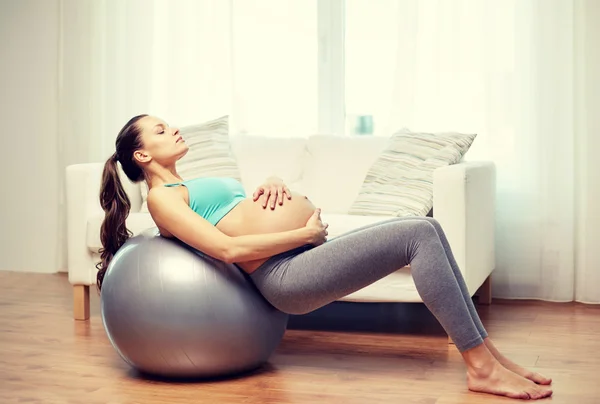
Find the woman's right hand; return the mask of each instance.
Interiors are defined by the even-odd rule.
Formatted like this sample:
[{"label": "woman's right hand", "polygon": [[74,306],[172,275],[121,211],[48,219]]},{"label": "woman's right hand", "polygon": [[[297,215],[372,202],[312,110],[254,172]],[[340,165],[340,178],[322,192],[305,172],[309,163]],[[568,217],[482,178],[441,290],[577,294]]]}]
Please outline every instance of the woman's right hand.
[{"label": "woman's right hand", "polygon": [[309,244],[312,244],[316,246],[323,244],[327,239],[328,231],[327,233],[328,224],[323,223],[320,216],[321,210],[320,208],[317,208],[307,222],[305,226],[309,232]]}]

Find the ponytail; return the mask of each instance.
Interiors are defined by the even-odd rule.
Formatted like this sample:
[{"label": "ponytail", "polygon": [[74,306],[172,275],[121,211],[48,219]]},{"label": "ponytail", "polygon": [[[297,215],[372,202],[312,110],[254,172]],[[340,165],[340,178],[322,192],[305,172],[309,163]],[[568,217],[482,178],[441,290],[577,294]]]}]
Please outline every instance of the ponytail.
[{"label": "ponytail", "polygon": [[100,249],[100,255],[101,261],[95,266],[98,270],[97,277],[97,284],[98,290],[101,290],[103,279],[110,262],[119,249],[127,240],[132,234],[126,227],[126,220],[130,212],[131,204],[129,199],[122,185],[119,175],[117,164],[118,158],[116,153],[106,161],[102,176],[102,183],[100,193],[100,204],[105,213],[105,217],[102,223],[100,237],[103,248]]},{"label": "ponytail", "polygon": [[105,163],[102,175],[102,181],[99,198],[101,206],[105,213],[105,217],[101,226],[100,235],[102,246],[99,252],[101,260],[96,266],[98,270],[97,277],[98,290],[101,290],[103,279],[111,260],[120,248],[133,234],[126,227],[126,220],[130,212],[131,203],[121,183],[117,163],[119,163],[124,172],[131,182],[141,182],[144,178],[144,171],[134,160],[133,156],[135,151],[142,148],[141,130],[137,123],[140,119],[148,115],[143,114],[131,118],[120,131],[117,136],[115,144],[116,151]]}]

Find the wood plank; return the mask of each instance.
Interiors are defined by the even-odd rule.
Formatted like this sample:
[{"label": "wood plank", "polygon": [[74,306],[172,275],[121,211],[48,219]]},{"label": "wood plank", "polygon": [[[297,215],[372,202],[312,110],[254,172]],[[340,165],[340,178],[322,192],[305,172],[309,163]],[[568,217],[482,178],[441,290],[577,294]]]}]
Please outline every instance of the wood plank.
[{"label": "wood plank", "polygon": [[[334,304],[305,316],[294,316],[280,346],[264,368],[242,377],[213,381],[180,382],[146,379],[139,376],[119,357],[106,336],[101,321],[97,293],[90,293],[89,321],[74,321],[72,308],[73,290],[65,274],[31,274],[0,271],[0,403],[28,402],[41,403],[215,403],[352,403],[480,404],[517,402],[503,398],[469,392],[465,383],[465,369],[460,356],[432,315],[420,304]],[[600,307],[571,303],[565,304],[495,299],[492,306],[477,306],[486,327],[498,347],[517,362],[554,378],[552,403],[596,403],[600,394],[598,379],[600,364]]]}]

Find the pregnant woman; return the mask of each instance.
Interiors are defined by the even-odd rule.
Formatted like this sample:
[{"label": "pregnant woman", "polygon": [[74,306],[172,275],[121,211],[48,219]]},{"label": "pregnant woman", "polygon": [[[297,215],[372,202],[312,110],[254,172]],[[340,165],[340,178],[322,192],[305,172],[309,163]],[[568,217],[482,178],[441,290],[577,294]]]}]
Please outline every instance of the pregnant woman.
[{"label": "pregnant woman", "polygon": [[463,357],[467,370],[467,385],[470,390],[523,399],[537,399],[551,396],[551,379],[522,368],[501,354],[491,341],[478,316],[442,228],[434,219],[423,217],[397,218],[361,228],[327,241],[327,225],[321,221],[320,212],[305,196],[290,191],[281,180],[270,178],[248,199],[240,182],[229,178],[201,178],[185,181],[176,172],[176,162],[187,153],[188,147],[178,130],[156,117],[142,115],[132,118],[123,128],[116,138],[116,151],[105,164],[100,200],[106,214],[101,229],[102,248],[98,276],[99,287],[111,259],[129,236],[125,221],[130,209],[130,203],[118,177],[117,163],[121,164],[125,174],[134,182],[146,181],[149,186],[148,208],[162,236],[176,238],[209,256],[236,265],[248,274],[265,298],[279,310],[292,314],[307,313],[364,287],[409,264],[417,290],[426,306],[440,322]]}]

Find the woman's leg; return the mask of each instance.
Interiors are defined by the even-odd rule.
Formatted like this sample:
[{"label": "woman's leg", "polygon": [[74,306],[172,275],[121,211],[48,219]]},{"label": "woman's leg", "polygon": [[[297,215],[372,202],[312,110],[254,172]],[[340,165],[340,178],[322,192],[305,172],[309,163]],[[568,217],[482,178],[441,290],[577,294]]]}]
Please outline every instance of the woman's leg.
[{"label": "woman's leg", "polygon": [[489,337],[481,321],[469,294],[466,284],[463,279],[462,274],[454,257],[448,241],[442,228],[438,221],[432,218],[423,218],[429,222],[435,227],[446,252],[447,257],[463,293],[472,318],[482,337],[487,348],[498,361],[504,366],[510,370],[524,377],[537,383],[546,385],[551,384],[552,379],[535,372],[530,371],[515,363],[500,352]]},{"label": "woman's leg", "polygon": [[347,234],[357,231],[376,226],[379,224],[407,220],[423,220],[427,221],[433,225],[437,233],[455,277],[461,290],[462,295],[468,308],[472,320],[483,339],[486,346],[495,358],[504,366],[512,371],[537,383],[546,385],[551,384],[552,379],[535,372],[530,371],[515,363],[500,352],[489,337],[487,332],[481,321],[472,299],[461,271],[454,257],[452,250],[442,227],[436,219],[429,217],[401,217],[389,219],[375,224],[367,225],[351,231]]},{"label": "woman's leg", "polygon": [[282,311],[294,314],[307,313],[360,289],[409,264],[418,291],[425,304],[438,320],[452,339],[463,356],[468,367],[469,387],[473,390],[522,398],[539,398],[552,393],[501,366],[487,349],[477,328],[474,324],[437,232],[431,223],[421,220],[403,220],[384,223],[332,239],[323,245],[297,253],[284,254],[266,263],[250,276],[265,298]]},{"label": "woman's leg", "polygon": [[471,316],[472,321],[483,339],[487,338],[488,334],[480,319],[480,318],[471,298],[469,291],[461,271],[453,255],[450,245],[442,228],[438,221],[436,219],[429,217],[415,216],[417,217],[404,217],[392,218],[381,222],[368,225],[353,230],[343,235],[349,234],[386,223],[410,220],[423,220],[432,224],[436,231],[444,250],[447,259],[452,269],[455,278],[458,284],[463,298]]},{"label": "woman's leg", "polygon": [[472,319],[480,334],[484,339],[488,337],[488,334],[483,325],[473,302],[469,291],[461,271],[455,259],[448,241],[442,228],[438,221],[432,218],[422,218],[433,225],[439,237],[455,277],[458,283]]}]

